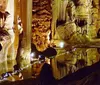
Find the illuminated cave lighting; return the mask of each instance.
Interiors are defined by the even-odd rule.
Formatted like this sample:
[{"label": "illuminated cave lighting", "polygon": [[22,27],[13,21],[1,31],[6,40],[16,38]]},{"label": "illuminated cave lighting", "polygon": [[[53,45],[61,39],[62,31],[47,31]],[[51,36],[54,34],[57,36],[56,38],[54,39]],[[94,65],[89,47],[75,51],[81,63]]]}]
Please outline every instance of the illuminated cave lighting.
[{"label": "illuminated cave lighting", "polygon": [[35,52],[33,52],[30,54],[30,58],[32,62],[34,59],[33,59],[35,56]]},{"label": "illuminated cave lighting", "polygon": [[41,58],[43,56],[40,55],[37,57]]},{"label": "illuminated cave lighting", "polygon": [[59,43],[60,48],[63,48],[65,43],[64,42],[60,42],[60,45]]},{"label": "illuminated cave lighting", "polygon": [[32,52],[30,55],[30,57],[34,57],[35,56],[35,52]]}]

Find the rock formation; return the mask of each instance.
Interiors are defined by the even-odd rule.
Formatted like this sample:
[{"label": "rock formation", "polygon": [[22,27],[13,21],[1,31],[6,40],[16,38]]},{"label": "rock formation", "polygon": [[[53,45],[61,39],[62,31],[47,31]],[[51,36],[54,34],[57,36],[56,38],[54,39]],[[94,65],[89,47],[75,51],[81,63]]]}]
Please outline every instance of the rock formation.
[{"label": "rock formation", "polygon": [[52,14],[51,1],[52,0],[33,0],[33,8],[32,13],[33,13],[32,28],[32,43],[36,45],[36,47],[39,51],[43,51],[44,50],[49,46],[50,42],[51,27]]}]

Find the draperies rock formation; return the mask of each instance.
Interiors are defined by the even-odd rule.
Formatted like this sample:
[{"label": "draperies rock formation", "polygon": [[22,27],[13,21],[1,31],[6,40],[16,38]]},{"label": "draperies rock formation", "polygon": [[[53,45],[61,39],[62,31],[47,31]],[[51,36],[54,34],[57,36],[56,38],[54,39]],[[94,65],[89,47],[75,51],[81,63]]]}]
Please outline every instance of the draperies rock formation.
[{"label": "draperies rock formation", "polygon": [[52,12],[51,5],[51,0],[33,0],[33,8],[32,12],[33,16],[32,25],[32,43],[35,44],[35,45],[38,50],[39,51],[43,51],[49,46],[50,42],[50,38],[51,28],[50,29],[51,26],[52,14],[51,10]]}]

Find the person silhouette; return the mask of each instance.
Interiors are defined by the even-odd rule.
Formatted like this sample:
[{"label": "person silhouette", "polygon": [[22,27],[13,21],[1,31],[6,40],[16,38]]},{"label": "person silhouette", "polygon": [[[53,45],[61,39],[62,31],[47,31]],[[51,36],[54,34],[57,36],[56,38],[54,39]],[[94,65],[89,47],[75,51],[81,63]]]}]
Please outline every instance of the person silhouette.
[{"label": "person silhouette", "polygon": [[55,57],[57,55],[57,51],[52,47],[48,47],[47,49],[42,52],[39,52],[36,48],[34,44],[32,44],[32,50],[36,50],[34,51],[40,55],[42,56],[39,58],[39,60],[41,63],[40,67],[41,69],[39,75],[37,77],[38,81],[38,85],[57,85],[57,82],[53,75],[52,69],[51,65],[46,62],[46,58],[50,59]]},{"label": "person silhouette", "polygon": [[[57,85],[57,82],[53,75],[52,69],[51,65],[47,63],[45,59],[46,59],[45,56],[42,55],[40,59],[41,62],[42,60],[41,65],[42,66],[39,74],[37,78],[39,79],[39,85]],[[47,57],[50,58],[52,57]]]}]

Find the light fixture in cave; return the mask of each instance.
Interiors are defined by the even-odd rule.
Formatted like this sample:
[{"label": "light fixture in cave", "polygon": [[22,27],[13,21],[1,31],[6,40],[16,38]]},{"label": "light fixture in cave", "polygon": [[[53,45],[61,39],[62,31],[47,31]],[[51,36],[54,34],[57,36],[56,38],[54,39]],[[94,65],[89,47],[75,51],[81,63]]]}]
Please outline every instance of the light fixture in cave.
[{"label": "light fixture in cave", "polygon": [[41,55],[37,56],[40,58],[43,56]]},{"label": "light fixture in cave", "polygon": [[35,52],[32,52],[30,55],[30,57],[34,57],[35,56]]},{"label": "light fixture in cave", "polygon": [[64,42],[60,42],[59,44],[60,48],[64,48],[65,43]]},{"label": "light fixture in cave", "polygon": [[32,62],[33,61],[35,56],[35,52],[33,52],[30,54],[30,58]]}]

